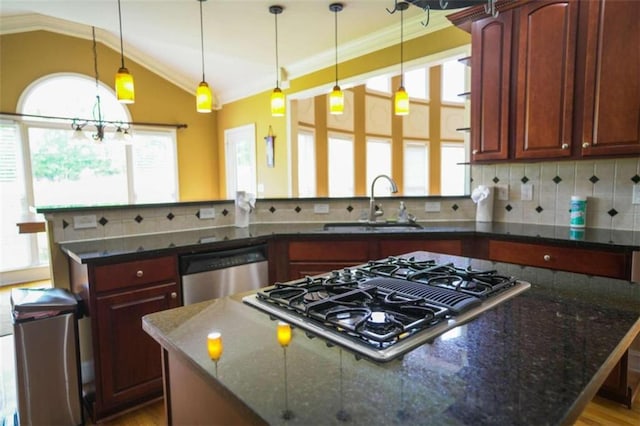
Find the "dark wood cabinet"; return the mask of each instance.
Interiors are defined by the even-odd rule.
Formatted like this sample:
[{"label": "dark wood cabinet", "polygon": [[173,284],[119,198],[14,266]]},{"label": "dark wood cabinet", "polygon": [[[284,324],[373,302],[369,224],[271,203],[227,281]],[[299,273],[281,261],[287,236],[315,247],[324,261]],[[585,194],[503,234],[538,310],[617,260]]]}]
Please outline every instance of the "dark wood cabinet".
[{"label": "dark wood cabinet", "polygon": [[515,118],[514,155],[516,159],[560,158],[571,156],[573,114],[575,61],[578,15],[578,2],[546,0],[528,3],[517,9],[516,47],[513,58],[516,74],[514,114]]},{"label": "dark wood cabinet", "polygon": [[307,240],[290,241],[287,250],[287,255],[289,260],[288,271],[288,278],[292,280],[307,276],[311,276],[341,269],[363,263],[374,258],[373,254],[370,250],[370,242],[366,239],[356,239],[352,240],[337,240],[329,241]]},{"label": "dark wood cabinet", "polygon": [[497,19],[491,18],[481,19],[473,22],[472,26],[471,87],[471,157],[473,161],[490,160],[505,160],[509,158],[510,77],[511,68],[512,28],[513,17],[511,10],[500,14]]},{"label": "dark wood cabinet", "polygon": [[637,18],[640,14],[640,2],[633,0],[606,0],[590,1],[568,0],[506,0],[497,2],[500,12],[497,18],[488,17],[481,6],[466,9],[448,16],[453,23],[471,34],[472,45],[471,72],[471,162],[518,160],[524,161],[589,158],[640,154],[640,26]]},{"label": "dark wood cabinet", "polygon": [[90,318],[95,381],[92,392],[86,392],[86,400],[94,421],[98,421],[137,405],[162,396],[163,390],[160,346],[142,329],[142,317],[148,314],[180,306],[180,286],[175,255],[102,265],[83,265],[71,261],[73,291],[81,294]]},{"label": "dark wood cabinet", "polygon": [[580,148],[583,156],[607,154],[640,154],[640,3],[636,0],[601,0],[584,2],[581,17],[581,40],[585,40],[583,47],[584,71],[582,120]]},{"label": "dark wood cabinet", "polygon": [[462,256],[462,241],[459,239],[439,240],[394,238],[392,239],[386,239],[378,241],[378,248],[379,258],[391,256],[396,256],[407,253],[417,251],[425,251]]},{"label": "dark wood cabinet", "polygon": [[630,263],[631,257],[630,253],[570,247],[556,245],[497,240],[489,240],[489,259],[497,261],[545,268],[628,280],[630,276],[631,267]]}]

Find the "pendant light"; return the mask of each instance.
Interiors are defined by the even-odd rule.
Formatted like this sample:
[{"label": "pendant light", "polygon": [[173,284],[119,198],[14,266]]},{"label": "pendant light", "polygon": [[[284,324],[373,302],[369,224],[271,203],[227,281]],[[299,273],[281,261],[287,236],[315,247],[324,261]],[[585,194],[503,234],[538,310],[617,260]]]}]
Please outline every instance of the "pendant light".
[{"label": "pendant light", "polygon": [[408,8],[409,4],[406,2],[399,2],[396,7],[400,12],[401,18],[401,27],[400,50],[400,66],[401,70],[400,77],[400,86],[395,94],[394,103],[394,107],[395,115],[409,115],[409,96],[404,87],[403,55],[403,31],[404,11]]},{"label": "pendant light", "polygon": [[118,70],[115,77],[115,84],[117,100],[122,103],[131,104],[135,102],[134,83],[133,77],[129,72],[124,63],[122,28],[121,9],[120,0],[118,0],[118,11],[120,35],[121,59],[121,66]]},{"label": "pendant light", "polygon": [[281,6],[275,5],[269,7],[269,12],[273,14],[275,18],[275,47],[276,69],[276,86],[271,95],[271,114],[275,117],[280,117],[285,115],[285,97],[279,86],[279,78],[280,72],[278,58],[278,36],[277,15],[282,13],[284,8]]},{"label": "pendant light", "polygon": [[335,58],[335,85],[329,97],[329,108],[330,114],[336,115],[343,114],[344,110],[344,95],[338,84],[338,52],[337,48],[338,44],[337,39],[337,13],[343,10],[343,3],[334,3],[329,6],[329,9],[334,12]]},{"label": "pendant light", "polygon": [[200,7],[200,19],[201,41],[201,52],[202,74],[202,80],[199,84],[196,91],[196,110],[200,113],[210,113],[212,110],[212,95],[211,90],[205,80],[204,50],[203,21],[202,3],[207,0],[198,0]]}]

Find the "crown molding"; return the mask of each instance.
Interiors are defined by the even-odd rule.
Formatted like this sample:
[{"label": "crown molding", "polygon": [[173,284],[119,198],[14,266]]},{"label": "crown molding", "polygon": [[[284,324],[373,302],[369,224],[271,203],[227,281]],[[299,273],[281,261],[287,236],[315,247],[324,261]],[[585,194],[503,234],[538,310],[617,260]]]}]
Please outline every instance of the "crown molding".
[{"label": "crown molding", "polygon": [[[92,41],[90,26],[39,14],[24,14],[21,15],[0,16],[0,35],[43,30]],[[393,25],[362,38],[339,46],[339,62],[343,62],[398,44],[399,40],[399,20],[397,26]],[[193,84],[190,78],[162,64],[143,52],[130,45],[126,46],[127,58],[156,74],[188,93],[193,92]],[[273,76],[266,76],[261,79],[257,79],[240,87],[226,88],[219,90],[213,89],[216,109],[220,109],[223,104],[239,100],[271,89],[273,84]],[[445,17],[445,11],[430,11],[429,25],[426,27],[421,23],[427,19],[424,14],[404,19],[404,42],[453,25]],[[335,53],[333,48],[314,55],[308,59],[285,66],[289,80],[301,77],[308,74],[334,65]],[[117,35],[96,27],[96,40],[117,52],[120,50],[120,41]]]}]

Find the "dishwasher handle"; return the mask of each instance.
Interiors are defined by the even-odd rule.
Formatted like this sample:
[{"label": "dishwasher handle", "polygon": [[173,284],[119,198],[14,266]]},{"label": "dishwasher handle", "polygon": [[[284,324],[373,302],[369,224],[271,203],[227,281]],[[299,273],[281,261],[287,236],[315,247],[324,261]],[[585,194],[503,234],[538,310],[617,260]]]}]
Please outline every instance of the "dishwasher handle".
[{"label": "dishwasher handle", "polygon": [[180,256],[180,274],[183,276],[202,272],[228,268],[258,262],[267,261],[267,244],[263,244],[255,246],[245,247],[235,249],[214,251]]}]

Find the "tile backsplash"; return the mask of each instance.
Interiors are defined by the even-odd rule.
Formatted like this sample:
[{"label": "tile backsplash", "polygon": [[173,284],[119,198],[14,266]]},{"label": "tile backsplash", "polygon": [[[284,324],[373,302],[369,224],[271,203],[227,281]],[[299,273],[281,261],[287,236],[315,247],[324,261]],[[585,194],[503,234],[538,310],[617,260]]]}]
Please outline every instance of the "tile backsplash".
[{"label": "tile backsplash", "polygon": [[[569,203],[572,195],[587,196],[586,226],[590,228],[599,228],[619,230],[640,230],[640,204],[633,204],[633,191],[640,191],[640,157],[614,159],[531,163],[513,163],[472,166],[472,187],[483,185],[491,186],[507,184],[509,188],[509,199],[503,201],[496,198],[494,206],[494,221],[569,226]],[[521,201],[521,186],[526,183],[533,186],[533,195],[530,201]]]},{"label": "tile backsplash", "polygon": [[[509,194],[508,200],[494,200],[493,220],[497,222],[526,223],[569,226],[569,203],[572,195],[587,196],[587,227],[621,230],[640,230],[640,205],[632,204],[634,187],[640,191],[640,158],[621,158],[621,159],[530,163],[510,163],[472,166],[472,188],[482,185],[492,186],[508,184]],[[196,203],[177,203],[171,206],[126,206],[119,208],[69,210],[46,214],[49,224],[53,223],[53,235],[56,242],[103,238],[223,226],[233,226],[235,222],[233,200]],[[369,205],[367,197],[350,199],[310,199],[257,200],[255,209],[250,216],[251,223],[325,222],[354,221],[365,218]],[[384,218],[396,217],[400,200],[405,201],[408,212],[416,216],[418,221],[444,221],[475,220],[476,207],[469,197],[394,197],[376,199],[384,208]],[[96,228],[74,229],[74,215],[96,215]],[[531,201],[522,201],[521,184],[532,185],[533,192]],[[200,208],[215,208],[215,216],[211,219],[200,218]],[[328,204],[329,213],[313,213],[316,204]],[[433,208],[439,203],[439,211]]]}]

